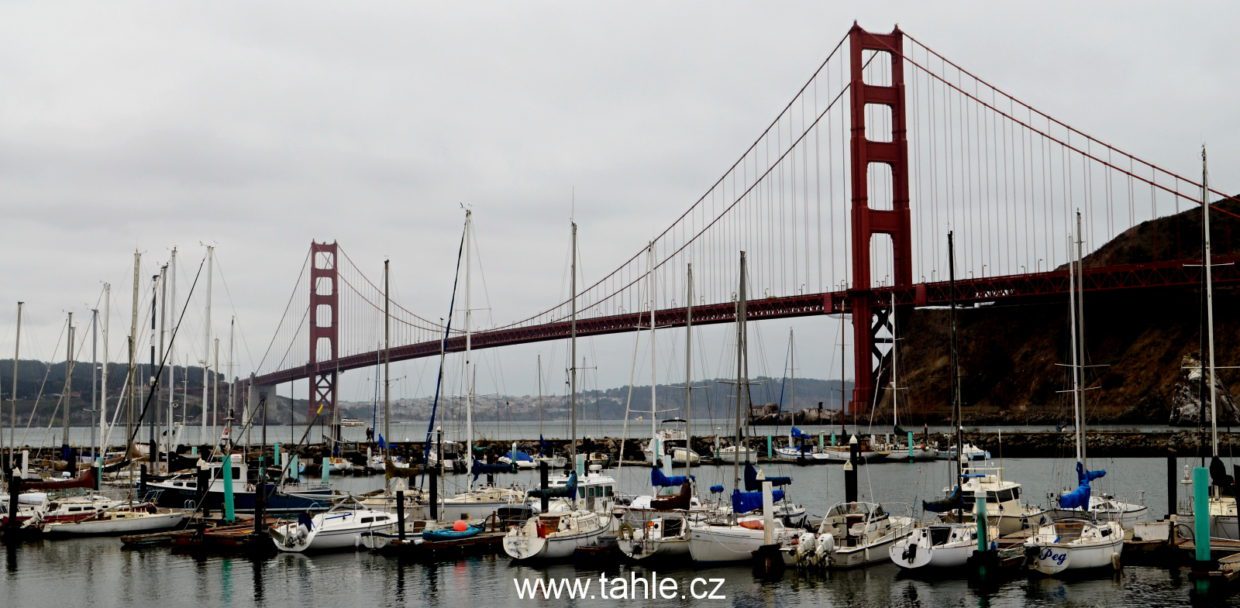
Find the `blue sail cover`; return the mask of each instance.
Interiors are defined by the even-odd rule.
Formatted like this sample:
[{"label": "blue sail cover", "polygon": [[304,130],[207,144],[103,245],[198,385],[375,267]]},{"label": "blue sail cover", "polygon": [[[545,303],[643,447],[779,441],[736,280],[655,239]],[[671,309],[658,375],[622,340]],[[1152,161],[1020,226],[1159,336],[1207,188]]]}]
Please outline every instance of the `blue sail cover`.
[{"label": "blue sail cover", "polygon": [[803,432],[797,427],[793,426],[791,429],[791,436],[796,439],[807,438],[812,438],[812,435]]},{"label": "blue sail cover", "polygon": [[651,468],[651,484],[656,487],[677,487],[681,486],[693,476],[669,476],[663,473],[663,471],[657,467]]},{"label": "blue sail cover", "polygon": [[1096,470],[1092,471],[1085,469],[1083,463],[1077,461],[1076,466],[1078,481],[1078,488],[1060,495],[1058,501],[1061,508],[1070,509],[1080,508],[1088,510],[1091,494],[1090,481],[1105,476],[1106,470]]},{"label": "blue sail cover", "polygon": [[533,458],[528,454],[520,450],[512,450],[505,455],[513,462],[532,462]]},{"label": "blue sail cover", "polygon": [[544,455],[550,453],[550,450],[548,444],[544,438],[542,434],[540,434],[539,443],[539,454]]},{"label": "blue sail cover", "polygon": [[923,501],[922,504],[925,511],[936,513],[944,513],[963,508],[963,495],[961,486],[957,485],[949,496],[943,499],[934,501]]},{"label": "blue sail cover", "polygon": [[1078,479],[1078,483],[1087,483],[1093,480],[1106,476],[1106,471],[1101,469],[1091,471],[1085,469],[1083,463],[1077,461],[1076,468]]},{"label": "blue sail cover", "polygon": [[[747,463],[745,467],[744,478],[746,492],[761,491],[761,481],[757,477],[757,472],[753,465]],[[791,477],[775,477],[767,476],[764,481],[771,481],[773,488],[791,484]]]},{"label": "blue sail cover", "polygon": [[709,487],[710,492],[714,494],[722,493],[725,489],[722,484],[716,484]]},{"label": "blue sail cover", "polygon": [[509,473],[514,472],[514,464],[508,464],[496,463],[490,464],[474,459],[471,469],[471,473],[476,481],[480,475],[500,473]]},{"label": "blue sail cover", "polygon": [[559,497],[565,497],[571,499],[575,499],[576,495],[577,481],[577,475],[576,471],[571,471],[564,487],[550,487],[545,489],[539,488],[532,489],[527,492],[527,496],[531,498],[540,498],[545,494],[548,498]]},{"label": "blue sail cover", "polygon": [[[762,509],[762,493],[759,491],[753,491],[745,492],[738,490],[734,490],[732,496],[732,505],[734,513],[739,514],[760,510]],[[781,501],[784,497],[784,490],[772,490],[772,496],[773,502]]]}]

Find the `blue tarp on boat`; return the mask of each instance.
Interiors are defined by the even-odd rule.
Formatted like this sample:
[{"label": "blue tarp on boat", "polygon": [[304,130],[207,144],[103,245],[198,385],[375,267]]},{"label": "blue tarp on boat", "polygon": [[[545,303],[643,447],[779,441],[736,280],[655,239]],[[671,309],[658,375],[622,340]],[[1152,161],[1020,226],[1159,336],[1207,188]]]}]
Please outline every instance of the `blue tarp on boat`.
[{"label": "blue tarp on boat", "polygon": [[681,486],[693,476],[673,476],[665,475],[661,469],[654,466],[651,470],[651,482],[654,487],[677,487]]},{"label": "blue tarp on boat", "polygon": [[[755,491],[745,492],[738,490],[734,490],[732,496],[733,513],[740,514],[760,510],[762,509],[762,495],[761,491]],[[784,496],[784,490],[773,490],[772,495],[773,503],[782,500]]]},{"label": "blue tarp on boat", "polygon": [[813,438],[812,434],[805,433],[795,426],[791,428],[791,434],[792,438],[796,439],[807,438]]},{"label": "blue tarp on boat", "polygon": [[[746,464],[745,468],[744,477],[745,489],[752,492],[761,490],[761,480],[758,479],[756,470],[752,464]],[[778,487],[791,484],[792,479],[786,476],[778,477],[767,476],[764,481],[770,481],[774,487]]]},{"label": "blue tarp on boat", "polygon": [[725,489],[722,484],[716,484],[709,487],[710,493],[722,493]]}]

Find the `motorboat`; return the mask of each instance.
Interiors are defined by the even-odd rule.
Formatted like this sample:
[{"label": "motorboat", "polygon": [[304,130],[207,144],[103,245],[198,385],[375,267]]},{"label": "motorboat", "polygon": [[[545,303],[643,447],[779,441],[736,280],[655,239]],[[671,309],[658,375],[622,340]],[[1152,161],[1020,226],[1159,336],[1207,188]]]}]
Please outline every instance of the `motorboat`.
[{"label": "motorboat", "polygon": [[808,532],[799,535],[794,542],[787,543],[782,547],[785,563],[833,569],[853,568],[884,562],[890,560],[890,547],[895,543],[909,536],[914,530],[915,520],[911,517],[890,514],[878,504],[866,502],[844,502],[832,507],[822,521],[816,533]]}]

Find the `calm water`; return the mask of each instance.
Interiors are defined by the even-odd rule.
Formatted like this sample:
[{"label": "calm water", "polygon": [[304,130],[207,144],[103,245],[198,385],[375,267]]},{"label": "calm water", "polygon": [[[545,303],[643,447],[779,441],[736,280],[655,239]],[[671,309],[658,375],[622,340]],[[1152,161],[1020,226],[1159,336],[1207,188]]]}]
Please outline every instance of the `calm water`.
[{"label": "calm water", "polygon": [[[123,550],[117,539],[77,539],[25,544],[0,556],[0,606],[119,606],[123,605],[184,606],[366,606],[469,605],[490,607],[524,605],[643,605],[639,602],[612,600],[541,602],[518,599],[513,580],[598,576],[600,571],[565,564],[542,567],[515,566],[502,557],[477,557],[431,565],[407,563],[363,552],[313,556],[283,555],[264,560],[214,557],[198,559],[157,548],[135,551]],[[1021,577],[985,594],[974,590],[961,580],[915,580],[900,575],[896,567],[887,564],[863,570],[821,575],[798,575],[789,571],[778,581],[761,581],[746,567],[660,570],[658,575],[672,577],[685,589],[694,577],[723,578],[723,600],[700,600],[702,604],[734,606],[1120,606],[1184,605],[1190,596],[1185,572],[1160,568],[1128,566],[1119,576],[1067,581]],[[893,509],[940,493],[948,477],[946,463],[875,465],[861,468],[861,498],[877,498]],[[1156,518],[1166,510],[1165,461],[1157,459],[1097,459],[1091,466],[1108,468],[1108,474],[1096,487],[1134,501],[1144,500]],[[792,498],[817,514],[843,497],[843,478],[838,466],[770,468],[794,478]],[[1024,483],[1026,496],[1041,504],[1046,494],[1073,482],[1071,463],[1065,460],[1008,460],[1004,476]],[[617,473],[623,492],[641,492],[648,483],[649,469],[627,468]],[[697,471],[699,482],[731,484],[731,467],[704,467]],[[342,478],[337,485],[343,490],[357,492],[380,487],[382,478]],[[618,565],[608,569],[609,576],[649,576],[649,570]],[[521,483],[534,483],[532,473],[507,477]],[[463,476],[450,480],[449,486],[464,484]],[[693,602],[676,600],[661,605],[688,605]]]}]

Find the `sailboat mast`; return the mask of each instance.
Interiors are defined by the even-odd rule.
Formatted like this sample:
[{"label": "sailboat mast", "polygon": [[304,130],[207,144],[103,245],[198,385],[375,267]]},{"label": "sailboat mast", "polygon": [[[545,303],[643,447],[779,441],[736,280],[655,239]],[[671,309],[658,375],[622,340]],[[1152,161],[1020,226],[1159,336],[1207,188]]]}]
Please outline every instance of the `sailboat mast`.
[{"label": "sailboat mast", "polygon": [[[17,422],[17,411],[16,404],[18,388],[18,369],[20,349],[21,321],[24,303],[20,300],[17,304],[16,333],[15,348],[13,362],[13,369],[10,398],[9,463],[10,468],[14,467],[14,458],[16,454],[15,429]],[[105,294],[109,288],[105,283]]]},{"label": "sailboat mast", "polygon": [[202,398],[201,402],[200,443],[207,441],[208,403],[208,371],[211,349],[211,311],[213,268],[213,257],[214,247],[209,245],[207,249],[207,281],[204,328],[204,350],[202,362]]},{"label": "sailboat mast", "polygon": [[1212,274],[1212,259],[1208,179],[1207,156],[1205,145],[1202,149],[1202,196],[1203,218],[1203,256],[1207,317],[1208,374],[1203,377],[1203,382],[1208,378],[1210,389],[1210,409],[1212,457],[1218,457],[1218,432],[1216,398],[1215,370],[1214,319]]},{"label": "sailboat mast", "polygon": [[72,375],[74,364],[73,357],[75,329],[73,323],[73,313],[69,311],[67,323],[66,370],[65,388],[62,393],[62,453],[67,459],[69,444],[70,400],[72,393]]},{"label": "sailboat mast", "polygon": [[[465,268],[464,303],[464,329],[465,333],[464,368],[467,383],[466,398],[466,425],[467,459],[468,466],[472,466],[474,456],[473,449],[473,422],[472,413],[474,390],[474,375],[471,369],[471,351],[472,345],[471,322],[471,259],[472,241],[471,236],[472,210],[466,210],[464,264]],[[474,477],[470,476],[468,487],[472,490]]]},{"label": "sailboat mast", "polygon": [[789,374],[790,378],[789,389],[789,400],[788,398],[789,411],[793,413],[792,419],[795,420],[795,365],[795,337],[794,332],[790,327],[789,334]]},{"label": "sailboat mast", "polygon": [[544,413],[543,409],[542,380],[541,354],[536,355],[537,381],[538,398],[537,403],[539,418],[540,456],[542,447],[541,442],[543,439],[543,429]]},{"label": "sailboat mast", "polygon": [[1084,295],[1083,280],[1083,236],[1081,215],[1078,210],[1077,217],[1076,262],[1077,267],[1076,298],[1076,308],[1077,326],[1079,335],[1076,342],[1079,377],[1077,388],[1079,394],[1078,433],[1079,459],[1083,464],[1087,457],[1085,438],[1085,399],[1084,386],[1085,378],[1084,374],[1085,358],[1085,331],[1083,299]]},{"label": "sailboat mast", "polygon": [[692,348],[693,279],[692,263],[687,265],[686,282],[686,336],[685,359],[685,418],[686,440],[685,465],[687,474],[691,473],[692,459],[692,378],[691,368]]},{"label": "sailboat mast", "polygon": [[570,309],[570,360],[569,364],[570,378],[570,442],[569,446],[570,458],[570,464],[575,470],[576,464],[577,414],[576,403],[576,369],[575,364],[576,356],[577,318],[577,226],[574,220],[571,224],[571,248],[570,281],[571,302]]},{"label": "sailboat mast", "polygon": [[[150,403],[151,397],[157,389],[155,369],[156,363],[156,351],[158,339],[156,335],[157,327],[158,299],[160,274],[152,275],[152,286],[149,330],[149,361],[148,376],[145,383],[147,387],[147,400],[143,403]],[[156,423],[155,418],[153,414],[147,422],[148,430],[148,461],[157,462],[158,452],[158,446],[156,442]],[[144,416],[145,412],[139,414]]]},{"label": "sailboat mast", "polygon": [[746,287],[746,252],[741,250],[740,255],[738,298],[736,311],[737,325],[737,371],[735,425],[736,431],[734,456],[733,460],[734,488],[740,489],[740,469],[739,462],[742,452],[741,413],[744,406],[744,399],[745,387],[743,387],[745,366],[744,366],[746,331],[745,323],[747,314]]},{"label": "sailboat mast", "polygon": [[131,330],[129,336],[129,358],[127,374],[127,384],[129,391],[126,413],[126,443],[125,447],[127,456],[131,446],[130,442],[134,436],[134,404],[135,400],[137,331],[138,322],[139,292],[140,252],[135,251],[134,255],[133,290],[131,301]]},{"label": "sailboat mast", "polygon": [[103,349],[103,359],[101,373],[99,399],[99,456],[104,458],[106,450],[107,421],[108,417],[107,410],[107,388],[109,357],[110,296],[111,290],[111,283],[104,283],[103,290],[104,307],[102,335]]},{"label": "sailboat mast", "polygon": [[[174,342],[170,339],[164,359],[172,363],[169,367],[167,412],[169,456],[171,459],[171,452],[176,448],[173,446],[175,423],[174,402],[176,382],[175,372],[176,368],[175,363],[176,358],[174,347]],[[176,323],[175,319],[178,311],[176,289],[176,260],[177,248],[173,247],[168,265],[169,301],[173,317],[172,325]],[[171,460],[168,464],[171,468]]]},{"label": "sailboat mast", "polygon": [[[233,370],[235,351],[235,314],[230,319],[230,326],[228,350],[228,356],[226,368],[228,370],[224,380],[228,385],[228,390],[226,407],[228,418],[231,419],[233,415],[235,406],[235,391],[236,379],[233,374]],[[238,443],[237,438],[233,436],[230,430],[230,443],[234,444]],[[247,421],[243,415],[241,425],[245,428]]]},{"label": "sailboat mast", "polygon": [[[389,260],[385,258],[384,265],[384,366],[383,372],[384,378],[384,417],[383,438],[386,446],[391,440],[390,429],[390,297]],[[384,453],[385,470],[389,459],[388,455],[390,451],[385,448]],[[385,490],[390,490],[390,479],[385,479]]]},{"label": "sailboat mast", "polygon": [[647,298],[649,313],[649,326],[651,373],[651,407],[650,412],[651,418],[652,464],[656,464],[663,455],[653,452],[658,446],[657,437],[657,414],[656,399],[657,395],[656,370],[656,340],[655,289],[654,244],[652,240],[647,247],[648,268],[647,279],[648,283]]},{"label": "sailboat mast", "polygon": [[1081,396],[1080,389],[1081,383],[1077,344],[1078,337],[1077,326],[1076,285],[1076,263],[1072,245],[1073,239],[1070,235],[1068,244],[1070,285],[1069,293],[1070,315],[1070,336],[1074,430],[1075,455],[1078,462],[1082,462],[1080,422],[1080,402]]},{"label": "sailboat mast", "polygon": [[[956,477],[955,482],[958,486],[961,482],[962,462],[964,457],[963,436],[961,413],[961,395],[959,377],[959,360],[957,346],[956,289],[954,268],[955,264],[954,255],[954,233],[949,231],[948,236],[949,274],[949,296],[950,300],[949,317],[950,343],[951,389],[952,393],[952,417],[954,428],[956,447],[955,463]],[[958,505],[957,512],[960,520],[962,508]]]},{"label": "sailboat mast", "polygon": [[90,446],[92,453],[92,463],[94,459],[96,447],[96,426],[94,416],[100,412],[97,406],[98,391],[97,393],[98,377],[98,359],[97,354],[98,332],[97,322],[98,320],[98,308],[92,309],[91,334],[91,410],[92,414],[91,423],[91,437]]},{"label": "sailboat mast", "polygon": [[[159,283],[160,288],[159,347],[159,362],[166,361],[166,346],[168,317],[167,302],[167,279],[169,266],[166,264],[161,267]],[[163,417],[159,402],[159,395],[157,391],[152,401],[154,405],[153,414],[156,418],[157,427],[161,430],[165,427]],[[171,426],[171,419],[170,414],[167,421],[168,425],[165,436],[168,441],[168,452],[170,456],[172,451],[171,441],[172,437]],[[157,470],[159,462],[158,453],[153,457]],[[171,383],[168,392],[172,393]]]}]

